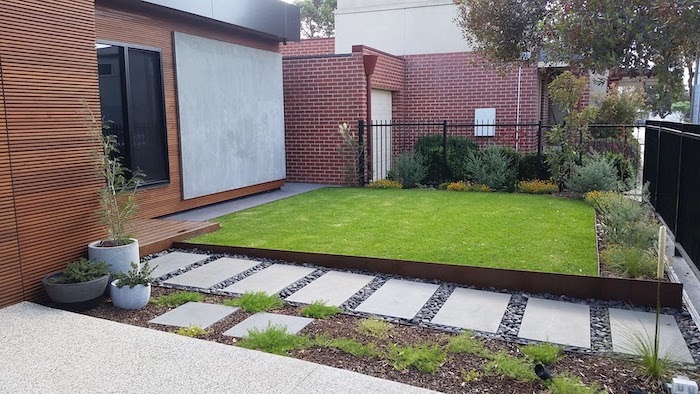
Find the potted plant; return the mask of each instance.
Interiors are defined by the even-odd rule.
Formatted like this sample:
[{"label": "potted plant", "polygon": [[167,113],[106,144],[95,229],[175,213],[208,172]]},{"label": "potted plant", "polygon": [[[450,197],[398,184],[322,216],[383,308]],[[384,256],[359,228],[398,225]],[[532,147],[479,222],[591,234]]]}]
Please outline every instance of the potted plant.
[{"label": "potted plant", "polygon": [[96,153],[98,173],[105,181],[99,192],[100,209],[99,214],[102,224],[106,227],[107,235],[105,239],[93,242],[88,245],[88,252],[89,258],[98,261],[104,261],[112,274],[128,271],[131,263],[140,262],[138,240],[129,237],[127,232],[130,226],[130,220],[135,214],[137,209],[136,200],[136,191],[143,181],[145,175],[139,170],[131,171],[122,164],[116,136],[103,133],[103,129],[109,129],[109,125],[98,122],[89,110],[89,127],[92,135],[101,143],[101,147]]},{"label": "potted plant", "polygon": [[63,304],[73,309],[85,309],[96,305],[95,301],[103,294],[108,284],[110,274],[107,265],[103,262],[92,261],[84,258],[81,258],[68,264],[66,268],[62,271],[51,274],[43,279],[42,283],[47,294],[53,303]]},{"label": "potted plant", "polygon": [[118,273],[114,275],[114,279],[110,285],[110,296],[115,307],[123,309],[140,309],[146,306],[150,300],[152,276],[151,275],[154,269],[149,266],[147,261],[140,268],[138,263],[131,263],[131,269],[124,273]]}]

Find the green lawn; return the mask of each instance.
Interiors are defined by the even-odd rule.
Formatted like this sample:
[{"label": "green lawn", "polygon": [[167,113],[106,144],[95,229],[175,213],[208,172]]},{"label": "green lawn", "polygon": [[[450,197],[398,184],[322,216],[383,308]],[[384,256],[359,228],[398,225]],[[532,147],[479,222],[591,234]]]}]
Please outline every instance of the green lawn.
[{"label": "green lawn", "polygon": [[388,190],[329,188],[307,193],[218,218],[221,230],[189,240],[198,243],[377,257],[490,267],[589,275],[597,275],[597,265],[593,209],[583,202],[555,197],[520,194],[450,192],[429,190]]}]

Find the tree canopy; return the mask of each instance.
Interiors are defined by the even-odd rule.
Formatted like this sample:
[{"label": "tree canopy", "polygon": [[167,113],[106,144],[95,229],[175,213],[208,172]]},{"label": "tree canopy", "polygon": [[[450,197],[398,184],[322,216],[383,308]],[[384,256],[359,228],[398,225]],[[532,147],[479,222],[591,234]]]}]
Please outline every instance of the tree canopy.
[{"label": "tree canopy", "polygon": [[[458,14],[455,20],[463,32],[465,39],[478,50],[484,51],[489,58],[496,63],[504,64],[516,62],[542,60],[542,56],[553,62],[565,61],[573,66],[598,72],[625,70],[628,74],[642,76],[655,75],[662,84],[677,84],[682,81],[683,69],[690,71],[689,85],[692,85],[694,62],[700,55],[700,0],[453,0],[458,7]],[[522,56],[529,52],[534,56]]]},{"label": "tree canopy", "polygon": [[335,33],[335,23],[334,12],[337,7],[337,0],[295,0],[293,3],[301,9],[301,32],[303,38],[314,38],[333,37]]}]

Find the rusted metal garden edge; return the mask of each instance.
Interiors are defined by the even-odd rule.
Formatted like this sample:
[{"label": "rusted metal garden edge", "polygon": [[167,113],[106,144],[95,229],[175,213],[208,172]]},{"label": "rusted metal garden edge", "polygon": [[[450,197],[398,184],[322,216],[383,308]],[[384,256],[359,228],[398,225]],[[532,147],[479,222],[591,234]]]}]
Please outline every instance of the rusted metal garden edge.
[{"label": "rusted metal garden edge", "polygon": [[[174,248],[203,250],[219,253],[239,254],[254,257],[284,260],[293,263],[308,263],[335,269],[354,269],[424,279],[431,279],[483,288],[493,288],[532,293],[546,293],[585,299],[590,298],[602,300],[620,301],[639,306],[656,307],[656,289],[657,283],[653,281],[572,275],[466,266],[377,258],[253,248],[199,244],[176,242]],[[682,308],[682,283],[662,282],[660,300],[662,307]]]}]

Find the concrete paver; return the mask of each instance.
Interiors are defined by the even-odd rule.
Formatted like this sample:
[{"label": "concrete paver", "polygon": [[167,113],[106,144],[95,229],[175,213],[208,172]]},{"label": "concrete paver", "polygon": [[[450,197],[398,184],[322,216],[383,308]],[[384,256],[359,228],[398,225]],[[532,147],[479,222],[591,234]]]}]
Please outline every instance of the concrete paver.
[{"label": "concrete paver", "polygon": [[173,272],[209,258],[209,255],[179,252],[172,252],[165,255],[152,259],[149,262],[150,267],[156,267],[152,274],[153,279]]},{"label": "concrete paver", "polygon": [[[652,313],[610,308],[609,312],[611,328],[613,351],[628,354],[638,354],[634,345],[640,341],[650,344],[654,344],[654,339],[656,315]],[[659,339],[660,355],[668,357],[676,361],[694,363],[693,359],[677,324],[673,316],[661,314],[660,319],[660,334]]]},{"label": "concrete paver", "polygon": [[585,348],[590,348],[590,307],[586,305],[530,297],[528,301],[522,321],[518,337],[523,338]]},{"label": "concrete paver", "polygon": [[442,307],[431,321],[433,323],[462,328],[487,332],[496,333],[511,298],[510,294],[506,294],[461,288],[456,288]]},{"label": "concrete paver", "polygon": [[290,301],[310,304],[315,301],[321,300],[325,301],[327,305],[339,306],[374,279],[374,276],[343,272],[334,271],[330,271],[315,280],[290,296],[285,299]]},{"label": "concrete paver", "polygon": [[388,281],[355,309],[355,311],[366,313],[409,319],[413,318],[438,289],[438,285],[402,280],[392,279]]},{"label": "concrete paver", "polygon": [[[431,391],[299,360],[173,334],[49,308],[26,302],[0,310],[0,383],[1,391],[12,393],[143,393],[212,393],[216,392],[257,393],[289,393],[316,382],[331,381],[326,393],[376,392],[397,394],[430,393]],[[141,382],[144,384],[132,384],[124,382]],[[322,387],[315,387],[317,393]]]},{"label": "concrete paver", "polygon": [[235,326],[223,333],[222,335],[238,337],[246,337],[249,330],[254,329],[262,331],[271,326],[282,326],[287,329],[287,333],[296,334],[315,319],[301,317],[269,313],[258,313],[241,322]]},{"label": "concrete paver", "polygon": [[165,281],[166,284],[179,285],[206,289],[210,288],[259,264],[259,261],[230,258],[219,259]]},{"label": "concrete paver", "polygon": [[213,304],[197,302],[188,302],[150,321],[150,323],[181,327],[197,326],[205,329],[241,308],[227,306],[218,304]]},{"label": "concrete paver", "polygon": [[275,294],[314,271],[314,269],[300,266],[281,264],[274,264],[223,289],[223,291],[242,294],[246,292],[264,292],[270,295]]}]

